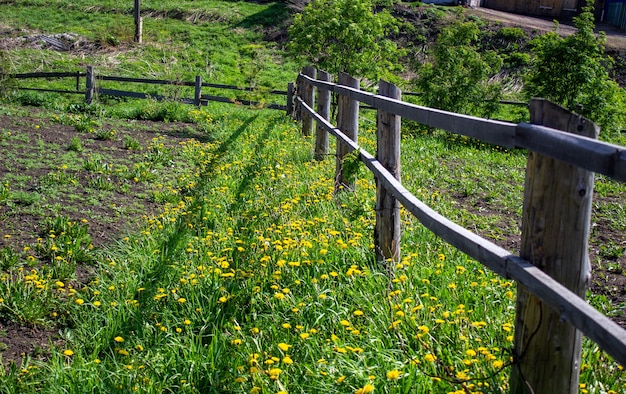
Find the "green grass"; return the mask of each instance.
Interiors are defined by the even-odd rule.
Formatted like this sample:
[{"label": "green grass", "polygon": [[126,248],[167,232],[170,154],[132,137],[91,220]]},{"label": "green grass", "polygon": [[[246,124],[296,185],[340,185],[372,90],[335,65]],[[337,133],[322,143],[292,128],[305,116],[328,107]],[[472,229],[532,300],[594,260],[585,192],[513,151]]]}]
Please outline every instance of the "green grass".
[{"label": "green grass", "polygon": [[[515,285],[495,275],[429,233],[413,218],[403,211],[402,260],[395,264],[376,264],[373,251],[374,181],[361,167],[356,192],[333,195],[334,160],[312,161],[312,139],[300,136],[297,124],[279,113],[216,105],[198,111],[178,104],[101,98],[103,103],[87,108],[81,98],[21,91],[15,101],[64,111],[52,119],[102,141],[119,138],[119,146],[142,157],[137,162],[113,162],[105,152],[95,152],[84,143],[54,147],[74,156],[49,157],[52,146],[41,143],[42,158],[51,169],[36,192],[26,191],[29,181],[13,169],[0,186],[0,205],[37,213],[48,207],[59,215],[47,225],[40,243],[17,250],[0,248],[0,315],[7,320],[61,331],[62,340],[43,351],[44,360],[28,355],[22,364],[0,370],[0,385],[6,393],[163,392],[200,393],[364,393],[374,386],[377,392],[506,392],[512,354]],[[196,74],[208,82],[281,89],[296,76],[296,67],[274,43],[264,41],[262,31],[283,21],[285,5],[222,1],[144,1],[144,46],[132,44],[130,5],[112,1],[32,0],[0,6],[0,24],[23,27],[38,33],[76,33],[107,48],[80,56],[30,49],[11,50],[4,59],[12,72],[80,70],[86,62],[111,75],[192,80]],[[490,239],[501,240],[518,231],[525,163],[525,152],[505,151],[437,131],[424,132],[407,123],[402,133],[402,181],[411,192],[453,220]],[[84,187],[95,190],[94,204],[137,183],[151,186],[137,194],[162,206],[156,214],[143,219],[141,229],[102,249],[91,250],[81,221],[66,220],[52,200],[63,188],[74,188],[79,170],[91,175]],[[164,145],[165,136],[145,143],[117,135],[109,117],[192,122],[188,126],[198,137],[175,146]],[[580,392],[623,392],[626,388],[623,370],[592,343],[584,341]],[[601,202],[598,212],[620,230],[624,226],[622,206]],[[620,197],[625,186],[600,177],[596,189],[597,197]],[[364,118],[359,142],[373,153],[375,134],[371,114]],[[37,142],[3,129],[0,141],[4,146]],[[591,303],[611,316],[621,312],[606,297],[592,296]],[[134,207],[116,206],[118,220],[142,216]],[[503,109],[498,117],[519,121],[528,116],[523,110]],[[90,278],[82,283],[75,275],[74,267],[89,262]],[[189,90],[177,87],[164,91],[142,86],[162,95],[189,96]],[[26,115],[19,107],[1,106],[0,114]],[[609,257],[620,251],[610,244],[602,251]],[[48,87],[67,86],[68,82],[50,81]],[[68,11],[50,15],[50,8]]]},{"label": "green grass", "polygon": [[[20,368],[5,372],[0,381],[16,392],[84,392],[85,388],[102,392],[267,392],[363,392],[371,385],[381,392],[406,393],[418,387],[434,392],[476,391],[506,392],[511,356],[515,287],[436,238],[410,217],[403,213],[402,260],[396,264],[377,264],[372,250],[374,181],[361,170],[355,193],[333,194],[334,160],[312,161],[312,140],[301,136],[297,125],[278,112],[217,108],[209,113],[198,113],[211,137],[209,142],[191,141],[180,146],[179,153],[190,169],[164,189],[171,192],[162,211],[149,219],[140,233],[130,235],[118,244],[98,252],[91,281],[84,285],[59,279],[53,271],[36,268],[20,270],[28,261],[15,262],[2,281],[3,314],[46,326],[63,327],[63,343],[51,348],[46,363],[27,359]],[[461,221],[468,215],[445,195],[459,184],[448,183],[469,174],[492,177],[504,184],[518,183],[525,155],[452,141],[436,133],[408,136],[403,141],[406,184],[423,199]],[[592,393],[599,386],[619,392],[626,384],[617,366],[591,344],[585,344],[582,381]],[[469,170],[445,175],[459,159]],[[57,221],[54,232],[70,234],[69,223]],[[477,184],[468,198],[489,192],[487,185]],[[365,146],[374,138],[372,130],[364,129],[361,137]],[[491,226],[482,216],[475,217],[478,228]],[[158,140],[146,149],[146,154],[160,146]],[[475,183],[472,177],[459,183]]]}]

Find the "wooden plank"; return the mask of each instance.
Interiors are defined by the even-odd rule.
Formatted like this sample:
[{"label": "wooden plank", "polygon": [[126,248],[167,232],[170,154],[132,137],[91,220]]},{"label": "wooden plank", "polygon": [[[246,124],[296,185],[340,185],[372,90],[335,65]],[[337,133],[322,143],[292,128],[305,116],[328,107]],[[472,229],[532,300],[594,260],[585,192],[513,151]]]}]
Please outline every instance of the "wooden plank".
[{"label": "wooden plank", "polygon": [[[323,160],[328,154],[329,147],[328,134],[326,130],[317,123],[316,130],[316,136],[314,152],[314,160]],[[323,89],[318,89],[317,109],[317,113],[326,120],[330,120],[330,114],[331,98],[330,91]],[[323,81],[331,81],[331,75],[325,71],[319,70],[318,73],[318,78]]]},{"label": "wooden plank", "polygon": [[[358,132],[359,124],[358,120],[359,112],[359,101],[355,100],[345,95],[341,95],[338,99],[337,121],[338,127],[344,135],[345,135],[358,146]],[[336,150],[335,193],[342,189],[355,190],[355,180],[352,174],[347,173],[344,169],[344,163],[345,157],[352,149],[344,143],[336,143]],[[356,90],[359,88],[360,81],[345,73],[339,73],[338,81],[340,85],[348,86]]]},{"label": "wooden plank", "polygon": [[[299,93],[305,102],[309,107],[313,107],[314,103],[315,93],[314,87],[310,84],[304,84],[304,89],[301,91]],[[314,127],[314,123],[312,118],[306,114],[303,114],[302,121],[302,134],[306,136],[311,135]],[[315,80],[317,74],[317,70],[311,66],[307,66],[303,68],[302,74],[303,74]]]},{"label": "wooden plank", "polygon": [[[588,254],[588,246],[594,173],[532,151],[528,155],[525,186],[520,257],[529,261],[579,297],[584,298],[590,279],[591,269]],[[535,392],[568,392],[573,394],[578,392],[579,368],[582,345],[582,334],[570,323],[562,319],[559,312],[540,300],[524,286],[518,286],[515,331],[514,352],[517,356],[517,368],[512,369],[510,377],[511,393],[524,394],[529,386]],[[532,99],[530,103],[531,122],[594,138],[598,136],[599,128],[591,122],[572,113],[566,109],[543,99]]]},{"label": "wooden plank", "polygon": [[288,85],[287,97],[286,102],[286,113],[288,116],[292,116],[294,110],[293,106],[294,100],[295,87],[293,82],[289,82]]},{"label": "wooden plank", "polygon": [[[517,126],[515,141],[517,147],[525,148],[585,169],[608,176],[619,181],[626,182],[626,148],[589,138],[570,134],[544,126],[521,123]],[[571,121],[575,122],[578,117],[574,116]]]},{"label": "wooden plank", "polygon": [[140,8],[140,0],[134,0],[134,20],[135,28],[134,41],[140,44],[142,43],[142,20]]},{"label": "wooden plank", "polygon": [[413,120],[425,125],[445,130],[456,134],[463,135],[496,145],[509,148],[515,148],[514,140],[516,128],[515,124],[506,122],[491,120],[420,106],[347,87],[325,82],[312,80],[306,76],[302,77],[319,88],[326,88],[338,94],[348,97],[389,113],[399,115],[403,118]]},{"label": "wooden plank", "polygon": [[200,76],[196,76],[195,79],[194,100],[194,105],[199,106],[201,105],[201,97],[202,81],[202,77]]},{"label": "wooden plank", "polygon": [[344,94],[376,108],[431,126],[507,148],[525,148],[612,178],[626,183],[626,148],[581,136],[573,135],[547,127],[525,123],[516,124],[479,118],[423,107],[400,101],[396,101],[369,93],[352,89],[327,82],[315,81],[311,82],[306,76],[301,76],[317,87],[328,89],[335,93]]},{"label": "wooden plank", "polygon": [[433,210],[410,193],[370,154],[359,148],[358,144],[351,140],[338,129],[318,115],[299,98],[299,103],[303,110],[308,112],[318,123],[352,150],[359,150],[361,159],[365,164],[384,184],[402,204],[410,212],[429,230],[499,275],[507,279],[512,279],[529,289],[542,300],[561,313],[561,317],[571,323],[596,343],[619,363],[626,366],[626,331],[556,281],[528,262],[485,239],[454,223]]},{"label": "wooden plank", "polygon": [[86,68],[86,83],[85,98],[85,102],[89,105],[91,105],[93,101],[93,97],[95,93],[96,88],[95,81],[95,77],[94,70],[92,65],[88,65]]},{"label": "wooden plank", "polygon": [[[380,184],[379,180],[376,176],[376,219],[374,233],[375,250],[377,261],[400,261],[400,238],[401,234],[400,219],[400,204],[393,194]],[[377,114],[377,149],[376,158],[399,183],[401,178],[401,154],[400,150],[401,132],[401,120],[400,116],[392,114],[379,110]],[[379,84],[380,95],[398,100],[401,100],[401,91],[394,85],[381,80]]]},{"label": "wooden plank", "polygon": [[[11,74],[7,74],[10,78],[19,79],[44,78],[56,78],[73,77],[77,77],[77,72],[36,72],[34,73],[27,73]],[[86,76],[86,73],[80,73],[79,71],[78,75],[82,76]]]},{"label": "wooden plank", "polygon": [[122,77],[110,76],[98,75],[95,79],[106,81],[115,81],[120,82],[139,83],[161,85],[186,86],[194,87],[196,82],[181,81],[163,80],[159,80],[143,78]]},{"label": "wooden plank", "polygon": [[187,98],[181,98],[179,99],[171,97],[159,95],[154,95],[138,92],[125,91],[112,89],[108,89],[98,88],[97,90],[98,94],[115,96],[120,97],[128,97],[132,98],[145,99],[150,98],[159,101],[175,101],[187,104],[194,104],[196,100]]},{"label": "wooden plank", "polygon": [[[186,86],[195,87],[195,81],[186,81],[160,80],[143,78],[123,77],[98,75],[97,80],[138,83],[161,85]],[[249,88],[242,88],[237,86],[202,82],[202,87],[251,92],[259,91],[259,89]],[[271,90],[266,93],[274,95],[286,96],[289,92],[281,90]],[[75,77],[75,74],[71,75]]]}]

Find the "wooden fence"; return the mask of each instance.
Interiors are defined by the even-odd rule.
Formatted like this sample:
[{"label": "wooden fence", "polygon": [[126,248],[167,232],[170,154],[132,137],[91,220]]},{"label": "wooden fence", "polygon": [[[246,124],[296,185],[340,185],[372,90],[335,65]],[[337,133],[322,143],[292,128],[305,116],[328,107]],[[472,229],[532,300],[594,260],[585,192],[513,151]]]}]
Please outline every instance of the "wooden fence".
[{"label": "wooden fence", "polygon": [[[241,98],[204,94],[201,89],[206,88],[245,92],[256,92],[260,91],[252,88],[245,88],[229,85],[203,82],[201,76],[196,76],[194,81],[180,81],[108,76],[97,74],[92,66],[86,66],[86,72],[42,72],[15,74],[8,75],[8,77],[16,80],[31,79],[49,79],[72,78],[76,80],[74,90],[64,89],[55,89],[24,87],[16,87],[20,90],[29,90],[34,91],[84,95],[86,103],[90,104],[100,95],[141,99],[168,100],[199,106],[206,106],[210,101],[217,102],[239,104],[288,111],[292,111],[287,104],[271,103],[267,104]],[[120,82],[128,84],[142,84],[190,87],[194,87],[194,96],[189,98],[179,98],[133,91],[106,88],[102,86],[104,81],[111,82]],[[292,100],[291,91],[271,90],[264,93],[269,95],[286,97],[285,101],[289,104]],[[84,89],[81,86],[81,78],[85,79]]]},{"label": "wooden fence", "polygon": [[[394,86],[381,81],[378,95],[359,90],[359,81],[341,73],[337,84],[331,82],[328,73],[307,66],[298,77],[295,101],[297,115],[302,121],[302,134],[311,134],[316,122],[315,158],[325,157],[328,149],[327,134],[337,137],[336,189],[353,186],[344,180],[342,162],[345,153],[357,151],[361,160],[375,176],[377,187],[375,242],[378,260],[398,259],[400,255],[400,203],[432,232],[504,278],[515,280],[518,285],[514,359],[510,380],[511,393],[578,393],[581,344],[581,334],[586,335],[622,365],[626,365],[626,331],[587,303],[583,298],[590,279],[590,268],[587,246],[589,231],[594,171],[626,182],[626,148],[597,141],[598,128],[591,122],[544,100],[537,99],[530,102],[531,123],[515,124],[478,118],[415,105],[401,101],[401,92]],[[404,188],[400,181],[400,118],[415,120],[422,124],[508,148],[523,148],[529,151],[525,185],[521,251],[517,256],[441,216]],[[358,112],[360,102],[377,109],[377,152],[375,157],[358,146]],[[338,95],[337,128],[329,122],[329,99],[331,92]]]}]

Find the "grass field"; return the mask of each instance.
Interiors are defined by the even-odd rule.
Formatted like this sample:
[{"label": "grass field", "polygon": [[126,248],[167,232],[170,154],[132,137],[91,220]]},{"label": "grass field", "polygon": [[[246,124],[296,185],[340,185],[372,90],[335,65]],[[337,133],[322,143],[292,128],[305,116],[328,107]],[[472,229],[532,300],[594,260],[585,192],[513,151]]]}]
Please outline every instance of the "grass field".
[{"label": "grass field", "polygon": [[[18,104],[28,97],[41,107],[35,110],[3,101],[0,108],[0,144],[4,153],[0,192],[1,224],[0,321],[6,336],[0,343],[28,342],[27,330],[42,333],[36,346],[3,356],[4,368],[0,368],[0,393],[149,392],[214,393],[415,393],[507,392],[512,353],[515,284],[500,278],[431,234],[403,211],[402,261],[392,264],[375,263],[372,243],[375,183],[363,166],[358,167],[356,192],[333,193],[334,159],[312,160],[312,140],[301,135],[297,124],[281,112],[215,104],[200,110],[174,103],[119,101],[90,107],[51,95],[19,93]],[[93,43],[112,34],[109,44],[80,55],[17,47],[5,55],[14,71],[66,71],[89,62],[126,76],[189,77],[204,72],[217,82],[280,88],[297,75],[295,63],[284,58],[277,44],[263,39],[279,21],[275,10],[286,12],[281,4],[211,1],[141,2],[153,20],[145,19],[146,45],[129,44],[130,32],[116,2],[33,1],[1,6],[1,25],[48,33],[77,32]],[[418,197],[458,223],[514,251],[518,244],[526,152],[508,151],[404,123],[402,145],[403,184]],[[616,319],[623,319],[618,289],[607,278],[623,277],[624,186],[598,177],[591,245],[594,265],[605,278],[596,279],[589,297],[594,306]],[[579,392],[616,393],[626,390],[623,368],[585,339]],[[360,143],[372,153],[376,130],[371,111],[362,113]],[[52,2],[69,13],[48,16]],[[167,122],[143,122],[156,112]]]}]

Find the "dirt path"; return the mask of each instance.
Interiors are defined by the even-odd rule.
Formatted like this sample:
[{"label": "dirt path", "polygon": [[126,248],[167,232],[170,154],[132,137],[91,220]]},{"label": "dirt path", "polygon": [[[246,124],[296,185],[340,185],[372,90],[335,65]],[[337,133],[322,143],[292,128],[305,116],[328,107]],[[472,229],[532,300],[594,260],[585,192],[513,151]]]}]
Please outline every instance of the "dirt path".
[{"label": "dirt path", "polygon": [[[553,31],[555,27],[553,19],[542,18],[520,15],[484,8],[477,8],[467,11],[470,13],[478,16],[484,19],[501,22],[505,25],[522,27],[535,30],[542,32]],[[607,24],[598,24],[596,30],[605,32],[607,36],[607,47],[617,50],[626,50],[626,31],[622,31],[611,25]],[[560,21],[558,30],[559,34],[566,35],[574,34],[576,30],[570,21]]]}]

